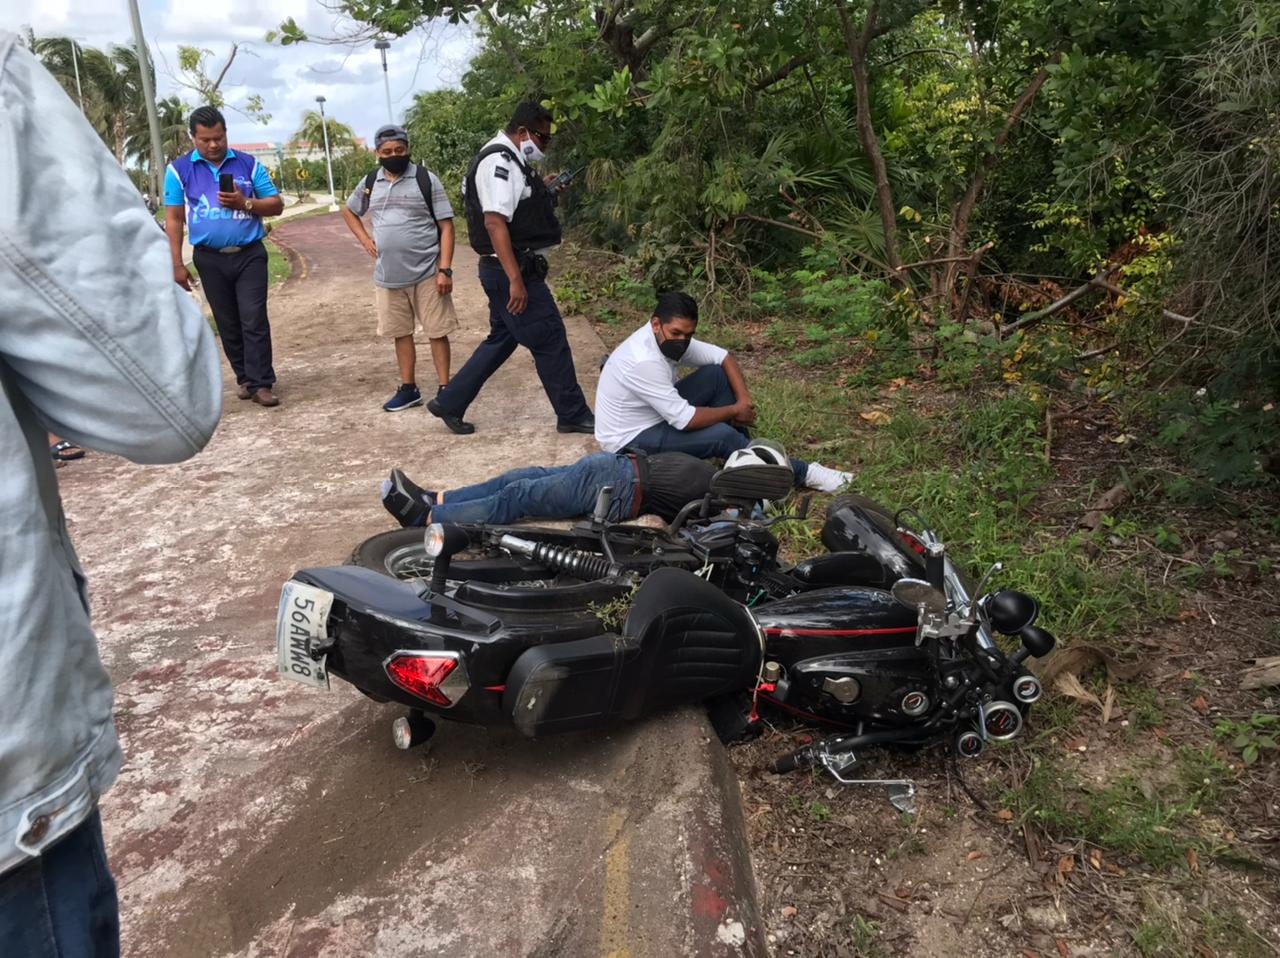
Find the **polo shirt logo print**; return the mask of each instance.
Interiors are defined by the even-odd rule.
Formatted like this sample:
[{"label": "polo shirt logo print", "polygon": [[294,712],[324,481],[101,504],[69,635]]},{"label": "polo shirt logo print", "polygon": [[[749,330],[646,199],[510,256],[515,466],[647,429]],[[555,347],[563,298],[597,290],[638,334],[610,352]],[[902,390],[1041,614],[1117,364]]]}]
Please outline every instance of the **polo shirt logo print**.
[{"label": "polo shirt logo print", "polygon": [[[202,195],[195,199],[187,198],[190,211],[190,223],[195,224],[210,220],[245,220],[250,218],[251,214],[245,211],[228,209],[216,204],[216,195],[213,202],[210,201],[210,196]],[[237,189],[246,196],[253,196],[252,182],[236,176],[234,180]]]}]

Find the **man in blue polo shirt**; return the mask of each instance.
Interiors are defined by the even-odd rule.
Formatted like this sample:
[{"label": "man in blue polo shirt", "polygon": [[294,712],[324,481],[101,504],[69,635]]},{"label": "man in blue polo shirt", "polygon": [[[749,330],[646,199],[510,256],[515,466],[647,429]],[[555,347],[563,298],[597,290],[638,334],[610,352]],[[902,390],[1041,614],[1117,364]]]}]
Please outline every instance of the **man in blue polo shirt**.
[{"label": "man in blue polo shirt", "polygon": [[[172,257],[175,282],[189,290],[192,282],[182,256],[184,226],[189,229],[194,261],[217,326],[224,352],[236,376],[239,398],[268,407],[278,406],[267,307],[268,271],[262,217],[281,214],[284,202],[263,166],[252,155],[239,155],[228,148],[224,116],[213,106],[202,106],[191,112],[189,127],[195,150],[173,161],[167,168],[165,182],[166,229]],[[230,184],[220,183],[220,177],[230,177]]]}]

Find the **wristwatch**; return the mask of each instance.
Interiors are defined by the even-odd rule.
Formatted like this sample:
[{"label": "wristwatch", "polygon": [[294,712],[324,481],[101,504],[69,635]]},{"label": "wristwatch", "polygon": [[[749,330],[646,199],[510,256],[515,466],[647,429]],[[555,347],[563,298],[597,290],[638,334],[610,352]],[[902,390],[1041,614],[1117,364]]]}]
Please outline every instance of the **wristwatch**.
[{"label": "wristwatch", "polygon": [[453,268],[443,268],[443,267],[439,269],[439,273],[449,278],[453,277]]},{"label": "wristwatch", "polygon": [[245,205],[245,211],[250,213],[253,209],[253,198],[246,198]]}]

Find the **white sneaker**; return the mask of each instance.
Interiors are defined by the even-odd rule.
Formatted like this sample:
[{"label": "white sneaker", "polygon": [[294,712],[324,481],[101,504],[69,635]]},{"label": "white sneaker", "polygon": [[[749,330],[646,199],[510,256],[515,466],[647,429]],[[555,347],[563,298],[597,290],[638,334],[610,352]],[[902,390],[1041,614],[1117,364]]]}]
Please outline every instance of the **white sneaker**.
[{"label": "white sneaker", "polygon": [[852,481],[852,473],[836,470],[814,462],[808,465],[804,485],[812,489],[823,492],[835,492]]}]

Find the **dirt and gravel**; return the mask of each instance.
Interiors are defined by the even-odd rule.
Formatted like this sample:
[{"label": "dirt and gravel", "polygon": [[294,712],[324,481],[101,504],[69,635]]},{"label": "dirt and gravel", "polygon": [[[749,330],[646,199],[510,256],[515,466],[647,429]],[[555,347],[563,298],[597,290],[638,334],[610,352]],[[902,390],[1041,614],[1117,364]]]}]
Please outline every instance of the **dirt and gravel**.
[{"label": "dirt and gravel", "polygon": [[[388,730],[396,709],[371,703],[337,680],[328,694],[285,682],[275,674],[274,623],[280,585],[298,567],[343,563],[355,543],[392,525],[378,501],[378,482],[396,464],[430,488],[481,480],[504,466],[571,462],[595,446],[590,436],[562,435],[523,350],[494,378],[469,412],[477,434],[456,438],[421,407],[390,416],[379,408],[398,384],[391,346],[373,335],[371,264],[334,213],[285,222],[272,238],[294,258],[293,276],[270,298],[280,408],[238,401],[226,377],[223,421],[207,450],[187,464],[145,468],[95,453],[58,473],[71,531],[88,573],[101,648],[117,688],[116,718],[127,759],[121,778],[103,802],[104,827],[120,894],[125,954],[136,956],[562,955],[606,953],[645,955],[750,953],[759,939],[735,782],[698,713],[680,713],[640,727],[529,743],[508,732],[443,725],[426,751],[397,752]],[[455,369],[487,330],[487,306],[475,277],[474,255],[457,255]],[[574,321],[569,336],[577,357],[599,357],[602,346],[585,322]],[[579,362],[590,397],[595,362]]]}]

